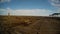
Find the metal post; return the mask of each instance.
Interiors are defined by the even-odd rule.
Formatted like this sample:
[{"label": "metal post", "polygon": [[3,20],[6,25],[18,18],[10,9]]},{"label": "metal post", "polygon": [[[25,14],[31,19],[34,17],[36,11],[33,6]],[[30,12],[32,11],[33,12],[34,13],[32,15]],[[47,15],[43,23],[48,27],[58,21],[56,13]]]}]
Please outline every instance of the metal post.
[{"label": "metal post", "polygon": [[10,2],[8,0],[8,5],[7,9],[8,15],[8,20],[9,26],[11,26],[10,19],[10,9],[9,5],[10,7]]}]

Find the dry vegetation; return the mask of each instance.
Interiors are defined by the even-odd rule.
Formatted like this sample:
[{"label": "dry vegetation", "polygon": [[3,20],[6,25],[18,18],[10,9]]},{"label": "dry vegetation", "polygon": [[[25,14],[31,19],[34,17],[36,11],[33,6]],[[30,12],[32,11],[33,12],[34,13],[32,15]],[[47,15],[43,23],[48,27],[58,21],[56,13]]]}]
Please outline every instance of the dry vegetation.
[{"label": "dry vegetation", "polygon": [[47,17],[35,16],[10,16],[10,18],[7,17],[9,16],[0,16],[0,33],[3,34],[60,34],[60,18],[58,17]]}]

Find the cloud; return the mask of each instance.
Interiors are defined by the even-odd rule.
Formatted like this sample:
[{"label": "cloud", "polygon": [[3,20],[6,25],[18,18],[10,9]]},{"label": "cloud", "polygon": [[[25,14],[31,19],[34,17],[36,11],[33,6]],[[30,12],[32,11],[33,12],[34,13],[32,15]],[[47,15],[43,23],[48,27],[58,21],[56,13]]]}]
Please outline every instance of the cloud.
[{"label": "cloud", "polygon": [[9,10],[10,12],[10,14],[13,10],[9,8],[5,9],[0,8],[0,15],[8,15]]},{"label": "cloud", "polygon": [[60,7],[60,0],[49,0],[50,3],[54,6]]},{"label": "cloud", "polygon": [[4,12],[2,8],[1,11],[2,9],[1,13],[5,15],[6,14],[7,16],[8,12],[8,10],[9,10],[10,11],[10,15],[15,15],[19,16],[17,15],[24,16],[47,16],[51,13],[49,12],[53,12],[52,11],[45,9],[25,9],[13,10],[9,8],[8,9],[7,11],[7,9],[4,9]]},{"label": "cloud", "polygon": [[12,0],[0,0],[0,2],[10,2]]},{"label": "cloud", "polygon": [[7,12],[6,11],[8,10],[4,9],[0,9],[0,15],[7,15]]},{"label": "cloud", "polygon": [[50,10],[42,9],[28,9],[30,10],[26,9],[21,9],[23,10],[15,10],[12,15],[26,15],[30,16],[28,15],[33,16],[48,16],[49,15],[51,11]]}]

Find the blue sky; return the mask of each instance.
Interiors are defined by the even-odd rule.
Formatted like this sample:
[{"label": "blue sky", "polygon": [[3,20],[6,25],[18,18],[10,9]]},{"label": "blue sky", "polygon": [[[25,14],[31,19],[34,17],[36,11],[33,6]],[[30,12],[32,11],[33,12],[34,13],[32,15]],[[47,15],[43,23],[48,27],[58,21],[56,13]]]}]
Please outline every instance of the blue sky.
[{"label": "blue sky", "polygon": [[[51,5],[48,1],[49,0],[11,0],[9,3],[10,6],[9,7],[12,9],[37,9],[35,8],[42,9],[52,9],[50,10],[55,9],[55,7]],[[4,2],[6,3],[0,3],[1,5],[4,5],[4,7],[3,6],[1,7],[6,8],[8,7],[8,2]]]},{"label": "blue sky", "polygon": [[[23,15],[36,15],[37,14],[37,15],[43,15],[44,16],[46,14],[47,15],[51,14],[52,13],[56,12],[55,10],[57,10],[57,8],[56,8],[56,4],[54,5],[51,4],[52,2],[50,2],[49,0],[7,0],[5,1],[4,0],[0,2],[0,10],[1,11],[0,14],[6,14],[7,13],[7,11],[3,11],[3,10],[1,10],[1,9],[6,9],[9,8],[11,11],[10,13],[11,13],[11,15],[14,13],[15,15],[21,15],[22,14],[22,12],[25,12],[25,13],[23,13]],[[20,12],[21,14],[18,14],[17,12]],[[29,10],[31,13],[28,14]],[[57,4],[58,6],[60,6],[59,4]],[[31,12],[34,11],[34,13]],[[38,11],[38,10],[40,10]],[[28,11],[26,12],[26,11]],[[40,11],[40,13],[39,12]],[[44,14],[44,13],[46,13]],[[34,10],[35,10],[35,11]],[[16,12],[16,13],[15,12]]]}]

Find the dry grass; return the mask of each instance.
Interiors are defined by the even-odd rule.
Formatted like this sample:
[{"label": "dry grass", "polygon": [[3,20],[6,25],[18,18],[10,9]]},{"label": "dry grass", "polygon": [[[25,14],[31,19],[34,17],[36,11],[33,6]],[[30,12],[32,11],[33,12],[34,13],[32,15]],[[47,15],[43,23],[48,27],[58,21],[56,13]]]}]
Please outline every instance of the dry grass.
[{"label": "dry grass", "polygon": [[3,34],[60,34],[60,18],[58,17],[47,17],[35,16],[10,16],[10,18],[7,17],[9,16],[0,16],[0,33]]}]

